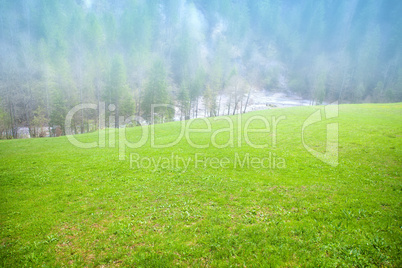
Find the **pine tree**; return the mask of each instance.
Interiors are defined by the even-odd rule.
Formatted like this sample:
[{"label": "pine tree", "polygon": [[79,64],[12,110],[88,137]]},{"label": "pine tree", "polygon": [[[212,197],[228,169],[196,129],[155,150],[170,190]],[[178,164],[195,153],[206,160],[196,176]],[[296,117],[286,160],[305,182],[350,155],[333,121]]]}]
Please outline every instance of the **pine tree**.
[{"label": "pine tree", "polygon": [[180,109],[181,113],[181,120],[190,118],[189,117],[189,115],[190,99],[187,84],[184,82],[183,82],[180,88],[177,99],[178,99]]},{"label": "pine tree", "polygon": [[194,79],[191,84],[189,91],[190,100],[193,104],[194,108],[193,109],[193,117],[197,117],[198,116],[198,112],[199,98],[202,93],[204,86],[206,78],[206,74],[204,70],[205,69],[199,68],[196,74]]},{"label": "pine tree", "polygon": [[156,60],[153,65],[150,71],[149,77],[145,89],[144,96],[143,100],[141,104],[141,109],[143,112],[143,116],[148,122],[155,123],[151,122],[152,116],[158,117],[160,122],[164,122],[164,117],[167,113],[166,107],[156,107],[154,110],[154,115],[151,114],[152,109],[152,105],[168,104],[169,102],[167,88],[167,72],[165,66],[161,60]]},{"label": "pine tree", "polygon": [[[128,92],[128,87],[126,79],[126,71],[125,66],[123,60],[121,56],[118,56],[113,59],[112,65],[109,72],[109,81],[104,93],[104,100],[108,103],[106,104],[111,104],[115,106],[114,114],[115,116],[115,127],[118,128],[119,126],[119,118],[123,97],[129,99]],[[131,110],[132,105],[126,101],[124,104],[124,112],[131,113],[130,108]]]},{"label": "pine tree", "polygon": [[2,103],[0,98],[0,139],[3,138],[8,138],[9,136],[8,130],[9,128],[10,122],[9,117],[6,112],[2,109],[1,105]]},{"label": "pine tree", "polygon": [[[55,131],[57,127],[60,127],[61,133],[58,133],[54,132],[53,134],[58,136],[59,134],[64,135],[65,133],[65,118],[67,114],[67,108],[66,99],[63,95],[61,90],[56,90],[53,92],[52,101],[52,111],[50,115],[50,125],[53,126],[53,131]],[[74,129],[74,127],[71,128]]]}]

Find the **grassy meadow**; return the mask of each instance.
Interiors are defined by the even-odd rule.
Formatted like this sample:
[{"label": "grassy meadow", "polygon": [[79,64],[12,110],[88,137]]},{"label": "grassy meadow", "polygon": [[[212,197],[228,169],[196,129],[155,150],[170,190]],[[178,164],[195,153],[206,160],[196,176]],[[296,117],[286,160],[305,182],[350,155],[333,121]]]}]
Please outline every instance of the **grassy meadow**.
[{"label": "grassy meadow", "polygon": [[[225,267],[229,266],[254,267],[402,267],[402,104],[383,104],[339,105],[339,116],[313,124],[306,128],[304,137],[307,145],[317,151],[325,152],[327,123],[339,123],[339,164],[335,166],[328,165],[307,152],[302,143],[301,129],[304,121],[320,107],[297,107],[254,112],[232,117],[233,126],[227,119],[209,118],[212,130],[207,132],[207,124],[201,120],[184,122],[192,129],[201,128],[206,130],[200,133],[191,132],[176,144],[165,148],[153,148],[150,137],[140,148],[125,147],[124,160],[119,160],[119,130],[107,129],[105,147],[84,149],[72,145],[66,137],[0,141],[0,266],[5,267],[83,267],[173,267]],[[155,144],[166,144],[177,139],[181,122],[155,125]],[[244,136],[246,120],[253,117],[266,119],[270,124],[270,132],[249,132],[248,141]],[[126,128],[127,141],[138,142],[144,131],[141,127]],[[99,142],[99,132],[74,136],[81,142]],[[265,128],[262,120],[254,120],[248,125],[249,129]],[[273,132],[273,120],[283,117]],[[267,144],[267,148],[255,148],[249,144],[259,145]]]}]

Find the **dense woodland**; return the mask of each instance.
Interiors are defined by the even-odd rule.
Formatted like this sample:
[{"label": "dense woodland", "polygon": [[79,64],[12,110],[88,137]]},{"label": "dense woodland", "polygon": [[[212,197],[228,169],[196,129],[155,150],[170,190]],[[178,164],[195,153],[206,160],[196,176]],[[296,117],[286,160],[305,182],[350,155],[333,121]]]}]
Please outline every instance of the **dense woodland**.
[{"label": "dense woodland", "polygon": [[[17,137],[17,127],[28,127],[32,136],[43,136],[42,128],[52,128],[51,135],[63,134],[65,116],[70,109],[79,103],[98,103],[115,104],[116,110],[107,112],[109,116],[123,116],[138,115],[150,121],[152,103],[176,104],[183,119],[197,116],[197,106],[205,106],[208,116],[217,116],[220,106],[228,107],[228,113],[237,112],[239,102],[244,100],[251,89],[258,90],[292,92],[317,103],[325,101],[354,102],[391,102],[402,101],[402,1],[380,0],[248,0],[82,0],[0,0],[0,133],[3,138]],[[74,129],[78,134],[97,128],[97,111],[83,110],[74,117]],[[160,109],[155,111],[160,122],[173,119],[173,110]],[[220,95],[228,96],[228,101],[221,103]],[[57,125],[59,133],[54,132]]]}]

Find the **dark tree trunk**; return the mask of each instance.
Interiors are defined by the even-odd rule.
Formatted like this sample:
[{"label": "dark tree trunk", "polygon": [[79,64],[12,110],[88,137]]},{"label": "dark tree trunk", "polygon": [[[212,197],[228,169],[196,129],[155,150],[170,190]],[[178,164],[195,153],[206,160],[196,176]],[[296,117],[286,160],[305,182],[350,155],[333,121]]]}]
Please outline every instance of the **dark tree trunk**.
[{"label": "dark tree trunk", "polygon": [[251,91],[251,87],[250,86],[246,101],[244,108],[244,109],[243,113],[245,113],[247,108],[248,103]]}]

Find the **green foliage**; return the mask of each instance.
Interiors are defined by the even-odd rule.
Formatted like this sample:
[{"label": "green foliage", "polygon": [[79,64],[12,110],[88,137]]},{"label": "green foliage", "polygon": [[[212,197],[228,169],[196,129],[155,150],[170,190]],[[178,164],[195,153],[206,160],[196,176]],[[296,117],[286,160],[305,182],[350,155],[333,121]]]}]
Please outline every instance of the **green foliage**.
[{"label": "green foliage", "polygon": [[40,106],[38,106],[38,107],[34,112],[34,117],[32,121],[32,125],[35,129],[35,133],[37,129],[37,131],[36,136],[40,137],[44,137],[45,129],[48,125],[49,121],[49,119],[47,119],[45,109]]},{"label": "green foliage", "polygon": [[167,107],[162,105],[169,104],[169,101],[167,87],[167,72],[163,62],[160,60],[156,60],[153,65],[150,71],[150,75],[145,89],[144,96],[142,103],[142,109],[144,113],[144,118],[149,121],[150,121],[152,117],[151,113],[152,109],[152,105],[161,105],[163,106],[154,107],[154,116],[158,118],[155,122],[163,122],[165,117],[168,112]]},{"label": "green foliage", "polygon": [[174,47],[172,58],[172,67],[175,71],[176,82],[180,85],[182,83],[193,73],[192,70],[194,60],[196,60],[196,55],[194,49],[196,46],[195,42],[190,35],[191,30],[187,25],[183,25],[178,36],[178,40]]},{"label": "green foliage", "polygon": [[[12,105],[2,104],[2,109],[10,118],[9,129],[27,125],[33,120],[34,112],[39,106],[45,107],[48,121],[53,107],[53,91],[58,90],[65,99],[65,107],[70,108],[79,103],[104,101],[116,104],[115,116],[130,114],[136,104],[136,113],[150,119],[150,102],[156,102],[177,104],[179,91],[169,90],[179,88],[183,82],[188,83],[188,93],[195,110],[200,96],[205,95],[205,84],[210,84],[210,106],[220,105],[212,99],[226,90],[231,70],[237,69],[237,75],[253,88],[262,90],[293,91],[318,102],[338,100],[342,102],[389,102],[402,100],[400,44],[402,40],[401,26],[402,1],[326,1],[307,0],[303,1],[277,0],[234,1],[230,0],[212,1],[193,0],[189,1],[151,1],[119,0],[112,2],[104,0],[88,1],[68,0],[60,1],[31,0],[27,1],[1,1],[0,6],[0,85],[0,95],[4,98],[13,90]],[[155,101],[148,91],[150,82],[156,75],[151,68],[156,58],[170,71],[163,75],[162,95]],[[81,125],[97,124],[96,113],[85,112],[81,118]],[[209,114],[214,115],[217,108],[209,107]],[[31,85],[28,91],[26,85]]]},{"label": "green foliage", "polygon": [[102,34],[103,34],[103,30],[97,17],[93,14],[89,14],[86,18],[86,24],[85,35],[84,37],[89,49],[93,52],[99,53],[98,50],[101,47],[104,40]]},{"label": "green foliage", "polygon": [[362,83],[354,90],[353,94],[353,98],[352,100],[356,102],[358,102],[362,97],[365,93],[366,90],[363,84]]},{"label": "green foliage", "polygon": [[115,127],[118,128],[119,126],[119,116],[122,115],[129,116],[133,115],[134,109],[134,103],[131,96],[129,95],[126,74],[126,69],[125,65],[121,56],[117,56],[113,58],[113,62],[109,71],[109,80],[107,85],[103,93],[103,98],[107,105],[111,104],[115,106],[115,110],[113,112],[115,116]]},{"label": "green foliage", "polygon": [[51,126],[56,127],[60,127],[62,132],[61,133],[61,134],[65,134],[65,120],[68,110],[68,109],[65,96],[63,96],[61,92],[57,90],[53,93],[52,100],[52,110],[50,116],[50,120],[49,122]]},{"label": "green foliage", "polygon": [[184,119],[188,119],[189,116],[190,102],[189,92],[187,84],[184,82],[183,82],[179,90],[178,96],[178,100],[181,113],[181,118]]},{"label": "green foliage", "polygon": [[190,99],[193,101],[197,100],[198,98],[201,94],[205,84],[206,78],[206,71],[201,68],[199,68],[194,79],[191,84],[189,91]]},{"label": "green foliage", "polygon": [[216,91],[212,90],[212,88],[208,85],[207,85],[203,95],[203,99],[205,108],[206,116],[215,116],[217,112],[217,101],[216,99],[217,95]]},{"label": "green foliage", "polygon": [[324,102],[326,91],[326,75],[325,73],[321,73],[316,79],[314,87],[313,95],[313,99],[318,103],[316,104],[322,104],[323,100]]},{"label": "green foliage", "polygon": [[[8,136],[7,132],[9,128],[10,121],[9,117],[5,111],[0,107],[0,138],[8,138],[9,134]],[[1,100],[0,98],[0,102],[1,104]]]},{"label": "green foliage", "polygon": [[297,77],[289,81],[289,88],[291,91],[296,93],[302,96],[306,96],[307,95],[306,88],[308,88],[307,85],[306,79],[301,78]]},{"label": "green foliage", "polygon": [[278,90],[279,86],[278,75],[279,74],[277,70],[276,69],[272,69],[266,72],[268,73],[265,74],[265,78],[263,81],[263,85],[265,89],[271,91]]},{"label": "green foliage", "polygon": [[128,94],[126,94],[121,101],[120,106],[120,116],[128,117],[134,115],[135,111],[135,104],[132,97]]},{"label": "green foliage", "polygon": [[113,62],[110,70],[109,79],[109,83],[105,91],[105,100],[110,101],[108,102],[113,104],[118,105],[123,95],[127,92],[126,71],[125,66],[123,60],[121,56],[118,56],[113,59]]}]

